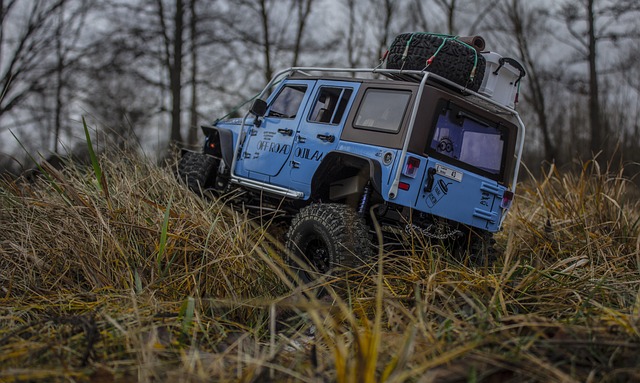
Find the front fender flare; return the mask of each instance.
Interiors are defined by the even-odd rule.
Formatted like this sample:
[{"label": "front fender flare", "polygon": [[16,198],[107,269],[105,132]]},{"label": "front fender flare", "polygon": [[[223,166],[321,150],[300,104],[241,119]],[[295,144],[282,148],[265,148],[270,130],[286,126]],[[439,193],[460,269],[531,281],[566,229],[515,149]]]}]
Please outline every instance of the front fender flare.
[{"label": "front fender flare", "polygon": [[[228,167],[230,167],[233,159],[233,144],[234,146],[233,134],[231,130],[214,126],[201,126],[202,130],[205,135],[211,140],[215,140],[215,144],[220,148],[220,154],[222,159]],[[205,148],[205,152],[208,150]]]}]

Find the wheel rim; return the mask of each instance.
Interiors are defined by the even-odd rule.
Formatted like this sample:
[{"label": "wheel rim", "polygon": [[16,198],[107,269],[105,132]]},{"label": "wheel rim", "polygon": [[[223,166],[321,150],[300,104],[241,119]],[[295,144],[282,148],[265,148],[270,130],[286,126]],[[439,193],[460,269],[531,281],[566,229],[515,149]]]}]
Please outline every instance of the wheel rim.
[{"label": "wheel rim", "polygon": [[327,273],[330,268],[330,259],[329,250],[326,242],[317,236],[312,236],[308,242],[304,250],[304,255],[307,261],[312,265],[321,273]]}]

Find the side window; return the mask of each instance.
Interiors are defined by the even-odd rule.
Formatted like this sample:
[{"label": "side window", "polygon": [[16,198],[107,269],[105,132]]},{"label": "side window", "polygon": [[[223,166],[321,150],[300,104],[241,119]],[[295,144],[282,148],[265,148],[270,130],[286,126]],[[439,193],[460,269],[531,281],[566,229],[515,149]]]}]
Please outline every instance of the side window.
[{"label": "side window", "polygon": [[411,92],[402,90],[368,89],[365,94],[354,121],[355,128],[378,130],[393,133],[398,133],[411,96]]},{"label": "side window", "polygon": [[286,85],[281,91],[272,103],[267,114],[268,117],[277,117],[289,119],[295,118],[297,114],[306,91],[306,86],[300,85]]},{"label": "side window", "polygon": [[336,125],[341,121],[352,93],[352,89],[332,87],[321,87],[313,108],[309,117],[310,122],[326,123]]}]

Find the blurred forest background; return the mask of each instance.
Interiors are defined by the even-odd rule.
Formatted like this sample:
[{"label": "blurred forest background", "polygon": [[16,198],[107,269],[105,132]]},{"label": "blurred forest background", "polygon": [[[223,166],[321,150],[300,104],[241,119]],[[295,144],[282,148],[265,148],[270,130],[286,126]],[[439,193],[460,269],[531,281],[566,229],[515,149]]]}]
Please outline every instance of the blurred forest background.
[{"label": "blurred forest background", "polygon": [[487,49],[519,60],[527,70],[517,107],[528,127],[525,162],[534,172],[544,160],[562,165],[600,153],[600,158],[628,161],[640,161],[640,38],[640,3],[636,0],[569,0],[547,1],[502,0],[104,0],[0,0],[0,168],[16,173],[32,166],[19,142],[31,153],[66,155],[83,147],[84,135],[80,119],[84,115],[95,132],[98,146],[140,151],[152,158],[162,158],[172,142],[182,146],[197,146],[200,138],[199,126],[221,117],[261,89],[276,70],[291,66],[375,67],[396,34],[408,31],[427,31],[460,35],[482,35],[487,42]]}]

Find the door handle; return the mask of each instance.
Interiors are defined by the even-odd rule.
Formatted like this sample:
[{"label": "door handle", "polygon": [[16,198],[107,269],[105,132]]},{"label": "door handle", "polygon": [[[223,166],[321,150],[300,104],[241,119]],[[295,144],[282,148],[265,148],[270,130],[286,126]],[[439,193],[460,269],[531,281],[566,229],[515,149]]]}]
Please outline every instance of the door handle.
[{"label": "door handle", "polygon": [[428,169],[427,174],[427,182],[424,188],[424,192],[429,193],[432,191],[433,186],[436,172],[435,168],[432,167]]},{"label": "door handle", "polygon": [[291,136],[293,134],[293,130],[291,129],[277,129],[278,133],[288,136]]},{"label": "door handle", "polygon": [[335,136],[333,135],[327,135],[319,134],[318,133],[317,138],[325,142],[328,142],[333,143],[335,140]]}]

